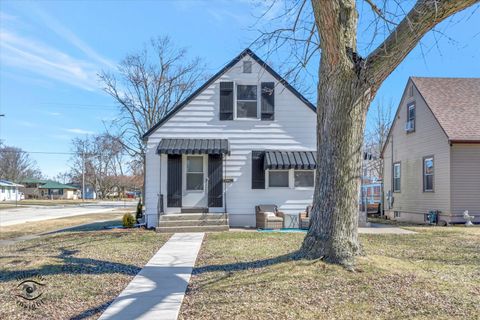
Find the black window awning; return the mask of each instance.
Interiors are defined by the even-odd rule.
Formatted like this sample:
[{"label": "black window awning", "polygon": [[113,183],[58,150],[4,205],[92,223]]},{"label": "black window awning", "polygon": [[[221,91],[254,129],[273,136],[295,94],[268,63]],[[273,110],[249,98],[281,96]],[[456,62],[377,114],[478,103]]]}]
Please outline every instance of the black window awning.
[{"label": "black window awning", "polygon": [[157,148],[157,153],[160,154],[229,154],[229,145],[227,139],[185,139],[163,138],[160,142]]},{"label": "black window awning", "polygon": [[312,151],[266,151],[264,161],[264,169],[316,169],[316,152]]}]

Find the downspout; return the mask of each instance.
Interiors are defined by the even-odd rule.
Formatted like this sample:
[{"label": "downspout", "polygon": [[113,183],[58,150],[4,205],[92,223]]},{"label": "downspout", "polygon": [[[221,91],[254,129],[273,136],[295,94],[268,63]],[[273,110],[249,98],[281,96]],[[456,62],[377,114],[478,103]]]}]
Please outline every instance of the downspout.
[{"label": "downspout", "polygon": [[157,211],[157,227],[160,227],[160,217],[162,213],[163,204],[162,187],[162,168],[163,170],[162,161],[162,154],[159,155],[160,159],[160,167],[159,178],[160,184],[158,196]]}]

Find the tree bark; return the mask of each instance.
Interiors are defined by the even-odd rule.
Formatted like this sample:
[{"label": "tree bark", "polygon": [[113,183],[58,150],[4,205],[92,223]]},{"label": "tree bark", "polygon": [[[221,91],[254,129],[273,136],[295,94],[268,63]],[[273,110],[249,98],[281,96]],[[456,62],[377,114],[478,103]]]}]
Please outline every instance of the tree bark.
[{"label": "tree bark", "polygon": [[359,243],[357,237],[358,215],[358,197],[361,168],[361,155],[366,115],[366,111],[370,102],[370,95],[365,85],[352,68],[337,68],[332,73],[322,64],[318,91],[317,130],[317,165],[316,184],[310,228],[303,243],[302,252],[309,258],[322,258],[329,262],[341,264],[347,266],[353,265],[354,257],[359,251]]}]

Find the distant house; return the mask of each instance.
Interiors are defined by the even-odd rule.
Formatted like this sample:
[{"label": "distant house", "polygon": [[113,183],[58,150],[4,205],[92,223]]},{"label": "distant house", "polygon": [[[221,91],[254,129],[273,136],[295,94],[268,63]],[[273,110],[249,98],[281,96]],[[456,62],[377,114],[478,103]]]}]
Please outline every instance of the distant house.
[{"label": "distant house", "polygon": [[78,199],[80,194],[78,188],[73,186],[62,184],[58,182],[54,181],[48,181],[39,187],[40,193],[42,198],[53,199],[51,200],[60,199],[68,199],[73,200]]},{"label": "distant house", "polygon": [[22,199],[22,197],[23,193],[18,189],[21,187],[23,187],[23,185],[17,184],[10,181],[4,180],[0,180],[0,201],[17,201]]},{"label": "distant house", "polygon": [[[384,161],[384,194],[385,212],[389,218],[402,221],[423,222],[425,214],[432,210],[440,210],[440,220],[447,222],[464,222],[462,215],[465,210],[474,215],[480,216],[480,78],[425,78],[411,77],[407,84],[382,153]],[[475,219],[480,223],[480,218]]]},{"label": "distant house", "polygon": [[47,182],[46,180],[29,178],[18,181],[24,186],[20,188],[20,191],[24,193],[25,199],[38,199],[41,197],[39,187]]},{"label": "distant house", "polygon": [[97,199],[97,194],[95,189],[94,186],[93,186],[89,184],[85,184],[85,195],[82,195],[83,190],[81,189],[83,188],[81,184],[77,184],[73,183],[68,185],[75,187],[79,190],[80,190],[79,197],[80,198],[89,200],[93,200]]}]

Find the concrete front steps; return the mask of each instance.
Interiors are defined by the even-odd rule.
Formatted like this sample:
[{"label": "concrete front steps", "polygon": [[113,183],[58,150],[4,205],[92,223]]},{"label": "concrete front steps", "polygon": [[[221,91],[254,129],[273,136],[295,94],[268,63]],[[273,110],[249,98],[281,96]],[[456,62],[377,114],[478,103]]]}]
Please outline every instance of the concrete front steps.
[{"label": "concrete front steps", "polygon": [[160,217],[160,226],[156,228],[156,231],[162,233],[200,232],[211,232],[228,231],[229,229],[228,214],[218,213],[176,213],[174,214],[165,214]]}]

